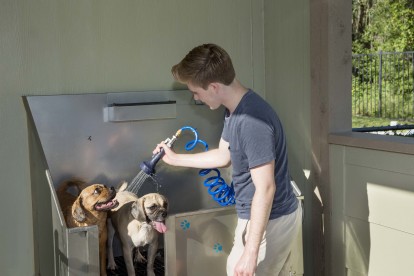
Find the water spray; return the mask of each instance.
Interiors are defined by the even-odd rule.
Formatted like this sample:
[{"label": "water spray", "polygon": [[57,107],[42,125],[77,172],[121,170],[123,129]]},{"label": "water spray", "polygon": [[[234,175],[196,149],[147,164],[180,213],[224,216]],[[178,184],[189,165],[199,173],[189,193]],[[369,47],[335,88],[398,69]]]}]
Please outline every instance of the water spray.
[{"label": "water spray", "polygon": [[[157,153],[152,156],[151,160],[142,162],[140,165],[141,170],[133,179],[128,185],[126,189],[126,191],[132,192],[136,194],[138,194],[138,192],[141,187],[145,181],[155,175],[155,168],[157,164],[162,157],[164,156],[165,152],[163,148],[161,148],[161,150]],[[181,133],[181,129],[180,129],[171,138],[167,138],[164,142],[168,147],[172,147],[173,144]]]}]

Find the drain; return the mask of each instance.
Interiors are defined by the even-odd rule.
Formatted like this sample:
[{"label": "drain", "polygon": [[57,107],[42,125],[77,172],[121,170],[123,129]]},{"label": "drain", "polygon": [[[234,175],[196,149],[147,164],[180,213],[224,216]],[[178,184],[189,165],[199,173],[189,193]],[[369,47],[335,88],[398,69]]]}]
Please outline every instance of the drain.
[{"label": "drain", "polygon": [[[117,269],[113,271],[112,270],[108,270],[107,272],[108,276],[126,276],[128,275],[123,256],[119,256],[121,257],[115,257],[115,262],[117,266]],[[156,276],[164,276],[165,274],[164,261],[164,254],[163,250],[159,250],[157,253],[154,263],[154,272]],[[146,262],[142,263],[138,262],[134,264],[136,275],[142,275],[146,276],[147,275],[146,270]],[[142,250],[141,254],[146,258],[147,258],[147,252]]]}]

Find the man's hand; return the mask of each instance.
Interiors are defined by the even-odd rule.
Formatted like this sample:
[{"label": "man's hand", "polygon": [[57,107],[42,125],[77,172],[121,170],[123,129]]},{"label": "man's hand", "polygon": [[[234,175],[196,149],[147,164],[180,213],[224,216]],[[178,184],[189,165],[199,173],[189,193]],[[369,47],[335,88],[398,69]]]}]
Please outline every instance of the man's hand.
[{"label": "man's hand", "polygon": [[235,267],[234,274],[234,276],[253,276],[256,270],[257,264],[257,253],[251,252],[247,252],[247,250],[245,249],[242,256],[241,257]]},{"label": "man's hand", "polygon": [[163,142],[157,145],[157,147],[153,150],[153,154],[157,154],[161,149],[163,149],[165,154],[164,155],[162,159],[164,162],[170,165],[175,165],[173,161],[173,160],[177,159],[176,154],[174,151]]}]

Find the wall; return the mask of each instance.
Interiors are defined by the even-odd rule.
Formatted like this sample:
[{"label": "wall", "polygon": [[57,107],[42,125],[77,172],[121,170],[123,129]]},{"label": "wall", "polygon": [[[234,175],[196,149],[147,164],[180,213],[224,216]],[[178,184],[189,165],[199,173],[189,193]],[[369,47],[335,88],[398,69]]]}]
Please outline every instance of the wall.
[{"label": "wall", "polygon": [[176,63],[193,47],[201,43],[214,42],[226,48],[232,56],[240,80],[246,85],[264,94],[263,1],[245,0],[211,1],[189,0],[155,1],[122,1],[104,0],[88,1],[82,0],[62,1],[47,0],[41,1],[1,0],[0,16],[0,133],[0,174],[2,178],[2,198],[0,206],[3,211],[3,221],[1,229],[0,275],[51,275],[48,233],[48,195],[39,173],[45,165],[38,164],[41,153],[34,151],[29,154],[29,144],[36,144],[27,128],[27,119],[21,96],[102,92],[116,92],[181,88],[174,83],[170,73],[171,66]]},{"label": "wall", "polygon": [[306,257],[304,261],[306,274],[310,276],[313,269],[313,252],[312,207],[314,185],[309,177],[312,169],[311,140],[310,103],[310,87],[309,16],[309,1],[302,0],[278,1],[270,0],[265,2],[264,14],[265,22],[265,68],[266,98],[275,108],[284,126],[286,132],[289,157],[290,170],[292,177],[300,187],[305,197],[305,217],[303,234],[304,242],[304,253]]},{"label": "wall", "polygon": [[330,145],[332,197],[333,261],[333,268],[332,275],[369,275],[376,276],[399,275],[412,275],[414,268],[412,257],[414,253],[414,224],[412,218],[414,214],[414,156],[405,154],[397,153],[339,145]]},{"label": "wall", "polygon": [[331,276],[335,267],[335,253],[343,249],[334,246],[336,234],[331,222],[332,216],[332,202],[336,200],[332,195],[332,184],[330,180],[330,165],[336,165],[330,161],[329,137],[332,132],[350,132],[352,119],[351,112],[351,60],[352,32],[351,28],[352,10],[352,1],[334,0],[314,0],[309,2],[310,24],[310,84],[311,92],[310,96],[311,136],[311,160],[312,164],[310,178],[313,188],[311,200],[312,239],[313,247],[312,255],[314,267],[312,275],[322,275]]}]

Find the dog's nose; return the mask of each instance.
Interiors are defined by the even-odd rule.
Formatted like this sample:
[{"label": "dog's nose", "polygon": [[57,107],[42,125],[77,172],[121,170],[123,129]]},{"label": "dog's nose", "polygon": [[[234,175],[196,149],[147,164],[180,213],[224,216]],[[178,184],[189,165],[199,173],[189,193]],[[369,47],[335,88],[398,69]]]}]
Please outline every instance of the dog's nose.
[{"label": "dog's nose", "polygon": [[167,217],[167,213],[165,212],[163,212],[162,215],[163,218],[166,218]]},{"label": "dog's nose", "polygon": [[112,185],[110,188],[111,191],[115,191],[115,189]]}]

